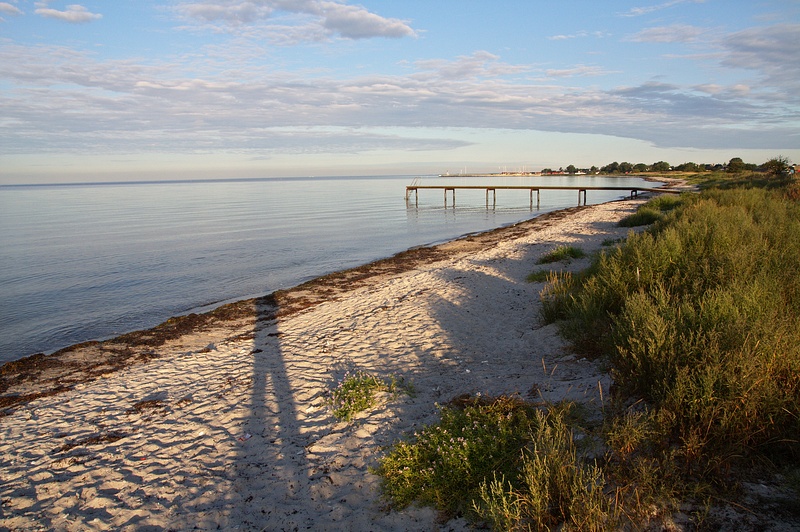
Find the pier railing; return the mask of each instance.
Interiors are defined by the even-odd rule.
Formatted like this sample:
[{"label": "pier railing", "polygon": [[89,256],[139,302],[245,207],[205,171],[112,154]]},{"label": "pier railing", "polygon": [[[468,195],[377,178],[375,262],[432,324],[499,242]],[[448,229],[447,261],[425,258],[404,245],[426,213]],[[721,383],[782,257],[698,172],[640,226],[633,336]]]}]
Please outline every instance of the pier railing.
[{"label": "pier railing", "polygon": [[411,192],[414,192],[415,202],[418,206],[419,190],[444,190],[444,203],[447,207],[448,192],[452,193],[452,203],[455,207],[456,190],[486,190],[486,206],[489,207],[489,195],[491,191],[493,201],[491,205],[496,206],[496,190],[530,190],[530,207],[533,208],[533,195],[536,191],[536,208],[540,208],[541,190],[573,190],[578,192],[578,206],[583,198],[583,206],[587,203],[587,191],[593,190],[616,191],[624,191],[629,192],[631,198],[637,197],[639,192],[665,193],[672,194],[680,194],[680,190],[664,188],[610,186],[553,186],[511,185],[420,185],[412,183],[412,185],[406,186],[405,200],[409,203]]}]

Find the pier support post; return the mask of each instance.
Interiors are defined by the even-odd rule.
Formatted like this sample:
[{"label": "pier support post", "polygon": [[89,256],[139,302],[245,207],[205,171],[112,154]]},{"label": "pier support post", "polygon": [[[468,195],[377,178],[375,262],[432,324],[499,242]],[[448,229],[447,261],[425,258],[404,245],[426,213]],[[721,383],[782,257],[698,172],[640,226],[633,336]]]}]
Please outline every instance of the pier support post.
[{"label": "pier support post", "polygon": [[493,199],[492,207],[496,209],[496,189],[492,188],[486,188],[486,207],[488,210],[489,204],[489,193],[491,190]]},{"label": "pier support post", "polygon": [[532,188],[530,190],[530,209],[533,210],[533,194],[535,190],[537,196],[536,207],[538,211],[540,208],[540,189],[536,189]]},{"label": "pier support post", "polygon": [[453,207],[455,207],[456,201],[456,195],[455,188],[444,188],[444,202],[445,208],[447,205],[447,193],[448,191],[452,191],[453,201]]}]

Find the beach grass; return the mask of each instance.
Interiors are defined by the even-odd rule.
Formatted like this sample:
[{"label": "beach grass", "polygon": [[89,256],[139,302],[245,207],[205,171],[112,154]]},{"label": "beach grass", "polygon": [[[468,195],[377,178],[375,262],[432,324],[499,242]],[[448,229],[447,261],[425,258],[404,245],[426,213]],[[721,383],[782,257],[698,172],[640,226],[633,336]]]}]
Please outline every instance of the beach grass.
[{"label": "beach grass", "polygon": [[665,214],[680,206],[685,200],[683,196],[660,195],[650,200],[643,205],[637,208],[636,212],[624,218],[617,223],[621,227],[636,227],[653,224],[664,219]]},{"label": "beach grass", "polygon": [[579,248],[572,246],[562,245],[542,256],[537,262],[537,264],[546,264],[574,259],[582,258],[586,256],[585,252]]},{"label": "beach grass", "polygon": [[[738,467],[788,462],[796,467],[800,458],[800,273],[800,205],[779,191],[753,188],[713,189],[688,200],[649,232],[630,236],[623,246],[599,257],[590,274],[578,282],[549,286],[542,292],[546,302],[545,320],[560,319],[561,332],[584,352],[606,357],[610,365],[619,405],[640,401],[648,411],[646,418],[622,408],[615,422],[647,428],[647,437],[621,444],[619,438],[612,438],[610,448],[617,463],[631,470],[630,456],[645,456],[657,462],[660,476],[679,476],[684,486],[722,486],[726,475]],[[648,421],[634,425],[631,416]]]},{"label": "beach grass", "polygon": [[705,526],[713,501],[726,501],[753,472],[786,472],[786,488],[790,490],[800,476],[800,317],[800,206],[791,188],[745,186],[708,189],[701,194],[659,201],[649,207],[659,218],[651,228],[598,255],[591,266],[581,273],[534,272],[528,281],[547,283],[541,292],[543,321],[556,324],[580,354],[602,358],[612,374],[614,394],[599,426],[571,414],[569,404],[530,404],[515,398],[465,398],[441,408],[441,421],[394,445],[375,470],[382,477],[384,494],[393,506],[401,508],[414,502],[434,506],[446,515],[462,515],[496,530],[602,530],[621,527],[639,528],[658,515],[667,515],[688,501],[694,526]]}]

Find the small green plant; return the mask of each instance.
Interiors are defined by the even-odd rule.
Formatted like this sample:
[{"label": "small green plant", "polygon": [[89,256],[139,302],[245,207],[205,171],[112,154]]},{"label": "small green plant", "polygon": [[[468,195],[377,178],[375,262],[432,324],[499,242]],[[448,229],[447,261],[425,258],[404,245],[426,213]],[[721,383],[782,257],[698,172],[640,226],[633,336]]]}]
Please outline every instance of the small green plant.
[{"label": "small green plant", "polygon": [[550,270],[537,270],[539,271],[533,272],[526,277],[526,281],[530,283],[544,282],[548,281],[551,274]]},{"label": "small green plant", "polygon": [[537,262],[537,264],[547,264],[566,260],[582,258],[586,256],[586,253],[582,250],[573,246],[562,245],[541,257]]},{"label": "small green plant", "polygon": [[347,373],[339,384],[332,390],[330,400],[334,416],[339,419],[347,422],[352,421],[355,415],[372,407],[377,404],[377,395],[382,392],[386,392],[396,394],[402,392],[413,394],[412,387],[392,375],[388,380],[384,380],[370,374],[360,371],[353,373]]}]

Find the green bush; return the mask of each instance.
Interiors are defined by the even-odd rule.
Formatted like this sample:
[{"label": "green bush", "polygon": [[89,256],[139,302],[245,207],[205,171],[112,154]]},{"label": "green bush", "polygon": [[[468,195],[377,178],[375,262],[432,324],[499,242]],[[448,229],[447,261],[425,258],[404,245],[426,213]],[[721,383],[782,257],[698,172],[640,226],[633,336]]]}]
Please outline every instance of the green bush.
[{"label": "green bush", "polygon": [[605,493],[605,480],[603,470],[595,464],[587,464],[579,457],[571,430],[565,420],[562,409],[554,409],[547,413],[537,411],[538,420],[530,437],[531,441],[521,455],[521,477],[516,483],[506,481],[505,477],[496,475],[481,484],[478,499],[472,504],[476,514],[495,530],[546,530],[555,529],[589,531],[601,531],[613,528],[620,520],[619,511]]},{"label": "green bush", "polygon": [[611,502],[605,495],[602,469],[595,465],[584,464],[579,457],[568,422],[573,404],[553,405],[545,412],[521,400],[505,396],[494,398],[465,396],[441,408],[441,422],[424,428],[411,439],[396,443],[374,471],[382,477],[383,494],[395,508],[403,508],[414,502],[434,507],[448,516],[466,515],[474,521],[488,523],[498,530],[524,529],[532,526],[537,529],[548,529],[562,524],[575,530],[603,530],[618,517]]},{"label": "green bush", "polygon": [[382,458],[376,472],[383,477],[383,492],[395,508],[403,508],[414,502],[432,506],[450,515],[468,513],[482,483],[496,474],[515,480],[518,476],[518,459],[536,419],[533,407],[517,399],[507,397],[491,398],[466,398],[441,408],[441,421],[437,424],[426,427],[409,440],[396,443],[388,454]]},{"label": "green bush", "polygon": [[676,446],[686,472],[703,477],[727,469],[739,458],[796,451],[800,431],[800,206],[779,194],[757,189],[707,192],[683,206],[648,233],[630,236],[623,246],[598,258],[593,273],[582,282],[559,290],[548,288],[542,293],[548,317],[557,306],[563,332],[582,350],[608,355],[616,388],[624,397],[641,398],[660,411],[661,433],[670,435],[667,446]]}]

